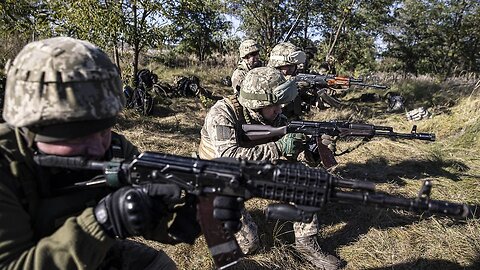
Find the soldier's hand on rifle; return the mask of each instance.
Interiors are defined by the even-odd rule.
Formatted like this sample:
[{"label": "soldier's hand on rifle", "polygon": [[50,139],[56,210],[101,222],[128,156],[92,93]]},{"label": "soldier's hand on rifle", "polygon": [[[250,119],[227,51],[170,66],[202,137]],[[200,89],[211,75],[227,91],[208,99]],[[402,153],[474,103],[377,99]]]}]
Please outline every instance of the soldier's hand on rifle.
[{"label": "soldier's hand on rifle", "polygon": [[336,152],[336,143],[337,137],[335,136],[331,136],[326,134],[322,134],[324,135],[321,135],[321,143],[326,146],[334,153]]},{"label": "soldier's hand on rifle", "polygon": [[213,216],[217,219],[222,221],[225,229],[229,231],[234,233],[240,230],[242,225],[241,220],[241,211],[244,207],[244,199],[240,197],[224,196],[219,195],[214,198],[213,204],[214,209]]},{"label": "soldier's hand on rifle", "polygon": [[[97,221],[108,235],[114,238],[125,238],[133,236],[143,236],[148,239],[169,243],[190,240],[199,236],[200,232],[200,228],[195,217],[195,205],[191,206],[181,207],[172,211],[172,205],[177,204],[180,200],[181,193],[180,189],[177,185],[169,184],[160,184],[150,183],[144,185],[133,187],[132,186],[124,187],[108,195],[100,201],[94,210],[95,217]],[[171,239],[168,232],[173,229],[178,231],[180,226],[178,226],[188,222],[188,232],[184,236],[190,239]]]},{"label": "soldier's hand on rifle", "polygon": [[305,145],[306,137],[304,134],[300,133],[288,133],[276,142],[276,144],[282,155],[288,159],[292,160],[296,160],[300,152],[301,152],[305,149]]},{"label": "soldier's hand on rifle", "polygon": [[297,83],[297,87],[300,88],[310,88],[310,83],[306,81],[298,81]]}]

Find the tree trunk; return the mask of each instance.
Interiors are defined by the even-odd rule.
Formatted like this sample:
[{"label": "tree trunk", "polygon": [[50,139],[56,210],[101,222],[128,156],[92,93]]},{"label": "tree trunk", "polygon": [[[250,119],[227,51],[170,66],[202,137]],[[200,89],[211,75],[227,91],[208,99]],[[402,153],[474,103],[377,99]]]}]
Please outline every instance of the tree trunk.
[{"label": "tree trunk", "polygon": [[139,55],[140,51],[139,46],[139,42],[137,24],[137,11],[136,2],[135,0],[132,6],[133,15],[134,31],[133,39],[134,47],[133,66],[133,80],[135,84],[135,87],[137,87],[136,76],[138,69]]},{"label": "tree trunk", "polygon": [[113,48],[114,58],[115,64],[117,65],[120,75],[121,76],[122,76],[122,72],[120,64],[119,50],[118,49],[117,43],[115,40]]}]

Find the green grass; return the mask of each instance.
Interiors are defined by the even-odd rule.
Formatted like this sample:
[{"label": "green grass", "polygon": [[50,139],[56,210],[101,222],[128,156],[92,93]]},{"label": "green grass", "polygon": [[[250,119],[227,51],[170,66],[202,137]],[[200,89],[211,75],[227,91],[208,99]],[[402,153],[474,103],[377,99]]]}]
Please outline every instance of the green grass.
[{"label": "green grass", "polygon": [[[380,191],[410,197],[417,196],[422,180],[429,179],[434,183],[432,194],[433,199],[480,204],[480,137],[480,97],[473,84],[464,84],[462,77],[442,83],[433,78],[423,77],[400,80],[391,85],[392,89],[407,97],[407,109],[424,106],[434,113],[431,118],[415,122],[408,122],[403,114],[385,114],[386,103],[356,103],[341,110],[315,111],[305,116],[305,120],[328,120],[337,119],[392,126],[396,132],[409,132],[413,124],[418,125],[418,132],[435,132],[438,140],[432,143],[417,141],[393,141],[386,139],[376,138],[347,154],[338,157],[339,164],[332,172],[341,176],[376,182]],[[356,205],[330,204],[320,212],[321,229],[319,235],[324,250],[339,257],[347,263],[346,269],[480,269],[480,224],[477,220],[459,221],[437,216],[419,216],[404,211],[379,209]],[[124,134],[143,150],[150,150],[188,156],[197,149],[200,138],[200,132],[208,107],[198,99],[179,98],[157,105],[153,116],[142,117],[131,111],[125,111],[116,129]],[[315,269],[298,255],[293,247],[292,226],[290,222],[266,221],[262,212],[268,201],[255,199],[248,202],[247,206],[260,228],[260,236],[263,246],[261,251],[238,264],[234,269]],[[184,244],[170,246],[148,241],[149,245],[165,250],[177,263],[180,269],[212,269],[213,263],[206,247],[203,236],[192,246]],[[233,67],[214,68],[170,69],[154,67],[161,80],[171,83],[178,76],[194,74],[200,78],[201,85],[219,95],[231,94],[231,89],[219,83],[220,78],[230,74]],[[353,145],[357,141],[341,141],[337,144],[340,149]],[[361,91],[352,91],[344,99],[360,95]]]}]

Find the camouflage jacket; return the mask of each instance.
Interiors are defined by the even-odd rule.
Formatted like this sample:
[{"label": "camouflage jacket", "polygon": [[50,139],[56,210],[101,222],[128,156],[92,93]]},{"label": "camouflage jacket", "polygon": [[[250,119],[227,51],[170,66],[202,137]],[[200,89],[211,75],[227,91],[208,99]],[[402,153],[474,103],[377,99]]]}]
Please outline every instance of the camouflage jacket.
[{"label": "camouflage jacket", "polygon": [[[66,170],[41,168],[33,163],[31,150],[27,148],[21,155],[20,147],[24,149],[23,138],[17,140],[14,131],[2,124],[0,128],[0,260],[0,269],[97,269],[105,259],[108,250],[115,244],[116,240],[108,237],[96,221],[93,212],[93,208],[99,200],[111,191],[104,187],[74,190],[62,193],[53,187],[61,188],[70,185],[74,182],[91,180],[91,173]],[[108,153],[115,151],[123,153],[123,157],[129,158],[138,153],[137,148],[120,135],[111,138],[120,141],[120,146],[115,149],[113,144]]]},{"label": "camouflage jacket", "polygon": [[232,86],[234,90],[234,94],[237,94],[239,91],[242,83],[247,73],[250,69],[246,62],[243,60],[241,60],[238,64],[231,77],[232,85]]},{"label": "camouflage jacket", "polygon": [[[231,96],[217,102],[209,111],[205,119],[204,125],[201,131],[201,140],[199,150],[200,158],[207,159],[222,157],[244,158],[252,160],[275,160],[281,158],[281,153],[274,141],[279,138],[273,138],[272,140],[260,142],[260,141],[253,142],[246,139],[240,126],[245,123],[252,124],[265,124],[260,118],[256,117],[254,113],[244,108],[236,101],[236,97]],[[285,125],[286,121],[286,117],[280,115],[273,125],[278,126]]]}]

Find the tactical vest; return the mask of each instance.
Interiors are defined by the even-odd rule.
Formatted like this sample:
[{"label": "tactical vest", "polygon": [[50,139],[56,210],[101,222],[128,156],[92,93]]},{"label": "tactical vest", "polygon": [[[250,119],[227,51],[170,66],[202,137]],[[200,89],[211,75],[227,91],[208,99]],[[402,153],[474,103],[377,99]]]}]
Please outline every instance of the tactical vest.
[{"label": "tactical vest", "polygon": [[[13,131],[4,124],[0,126],[0,169],[11,177],[1,178],[0,182],[10,188],[19,199],[25,210],[30,214],[35,240],[51,234],[63,224],[67,218],[80,214],[85,208],[93,206],[102,198],[112,191],[106,187],[91,187],[82,189],[72,188],[74,182],[88,181],[99,173],[97,172],[77,172],[69,170],[41,168],[33,162],[33,154],[31,150],[25,147],[25,142],[18,130]],[[121,139],[118,134],[112,133],[112,145],[106,156],[113,158],[123,158]]]}]

